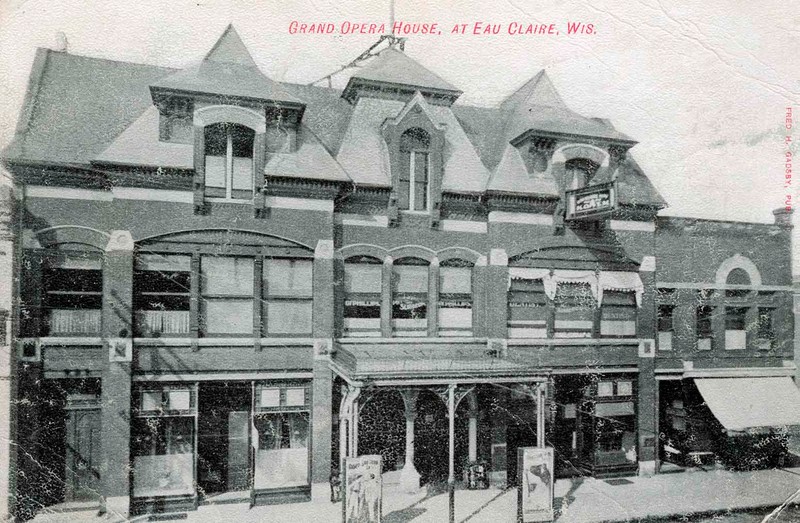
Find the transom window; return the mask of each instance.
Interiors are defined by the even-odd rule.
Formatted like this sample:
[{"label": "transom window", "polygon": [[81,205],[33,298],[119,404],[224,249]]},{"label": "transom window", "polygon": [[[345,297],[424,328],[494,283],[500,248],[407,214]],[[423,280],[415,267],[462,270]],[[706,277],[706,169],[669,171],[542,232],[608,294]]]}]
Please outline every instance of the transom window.
[{"label": "transom window", "polygon": [[229,123],[218,123],[205,127],[205,195],[212,197],[217,197],[229,199],[251,199],[253,195],[253,166],[254,130],[241,125]]},{"label": "transom window", "polygon": [[430,135],[422,129],[414,127],[403,133],[400,142],[400,147],[402,162],[399,175],[398,196],[398,209],[424,211],[428,209],[430,197],[429,192],[429,161]]}]

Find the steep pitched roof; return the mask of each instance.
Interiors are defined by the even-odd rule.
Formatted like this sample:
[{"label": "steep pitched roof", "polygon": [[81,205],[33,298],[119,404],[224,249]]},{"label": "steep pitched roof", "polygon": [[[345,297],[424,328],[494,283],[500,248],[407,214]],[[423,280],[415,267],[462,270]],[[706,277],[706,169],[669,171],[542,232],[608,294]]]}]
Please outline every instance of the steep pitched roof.
[{"label": "steep pitched roof", "polygon": [[265,76],[258,68],[233,26],[230,24],[200,64],[187,68],[151,84],[151,90],[169,90],[273,101],[300,105],[300,101],[287,92],[281,85]]},{"label": "steep pitched roof", "polygon": [[344,90],[345,97],[358,83],[378,83],[398,85],[402,85],[412,90],[425,92],[430,91],[448,92],[457,96],[461,94],[460,90],[404,53],[392,47],[383,50],[364,67],[352,76]]},{"label": "steep pitched roof", "polygon": [[507,140],[511,141],[529,130],[550,132],[560,134],[593,137],[626,142],[635,143],[630,137],[617,131],[602,120],[588,118],[574,112],[566,106],[545,71],[542,70],[502,103],[499,109],[510,112],[510,118],[507,124],[505,136]]}]

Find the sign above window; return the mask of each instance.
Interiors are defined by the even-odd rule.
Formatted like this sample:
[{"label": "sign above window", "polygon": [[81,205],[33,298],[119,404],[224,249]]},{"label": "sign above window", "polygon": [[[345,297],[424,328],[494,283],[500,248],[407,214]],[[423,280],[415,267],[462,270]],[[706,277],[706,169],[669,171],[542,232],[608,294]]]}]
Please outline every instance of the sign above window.
[{"label": "sign above window", "polygon": [[593,185],[573,190],[566,191],[567,210],[565,219],[568,221],[589,220],[597,220],[610,214],[617,206],[616,190],[615,181],[603,184]]}]

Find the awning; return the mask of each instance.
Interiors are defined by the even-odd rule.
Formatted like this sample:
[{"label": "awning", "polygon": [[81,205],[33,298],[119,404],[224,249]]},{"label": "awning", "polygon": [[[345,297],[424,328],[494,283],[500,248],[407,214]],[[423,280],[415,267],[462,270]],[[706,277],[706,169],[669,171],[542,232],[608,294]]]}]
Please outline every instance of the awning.
[{"label": "awning", "polygon": [[751,378],[711,378],[695,379],[695,384],[712,412],[720,423],[729,431],[742,432],[757,428],[782,427],[800,424],[800,391],[790,377],[767,377]]}]

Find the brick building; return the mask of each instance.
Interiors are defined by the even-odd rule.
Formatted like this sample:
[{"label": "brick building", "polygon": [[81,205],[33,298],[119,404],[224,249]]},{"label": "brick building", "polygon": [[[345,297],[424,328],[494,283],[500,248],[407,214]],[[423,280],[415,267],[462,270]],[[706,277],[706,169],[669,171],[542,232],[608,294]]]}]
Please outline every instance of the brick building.
[{"label": "brick building", "polygon": [[355,73],[343,90],[276,82],[263,75],[231,26],[197,66],[182,70],[38,50],[14,142],[4,151],[4,164],[15,180],[15,191],[3,199],[16,280],[9,322],[14,348],[8,365],[13,402],[10,498],[22,518],[46,504],[101,498],[105,508],[122,514],[187,509],[218,496],[253,504],[328,496],[328,482],[342,456],[381,452],[386,472],[409,490],[447,476],[448,418],[452,420],[457,475],[467,462],[485,461],[497,483],[516,481],[516,448],[543,442],[555,448],[558,474],[655,474],[663,460],[681,463],[715,454],[713,435],[757,434],[800,422],[795,376],[790,214],[776,211],[774,225],[657,217],[666,204],[628,152],[637,143],[606,120],[578,115],[567,107],[543,71],[493,109],[456,104],[461,92],[393,45]]}]

